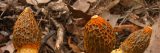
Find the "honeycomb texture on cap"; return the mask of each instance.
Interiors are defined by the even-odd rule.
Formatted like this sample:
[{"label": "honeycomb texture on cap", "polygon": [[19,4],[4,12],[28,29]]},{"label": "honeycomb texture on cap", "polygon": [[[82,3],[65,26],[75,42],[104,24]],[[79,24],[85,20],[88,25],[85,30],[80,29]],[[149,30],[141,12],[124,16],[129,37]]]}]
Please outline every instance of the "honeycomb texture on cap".
[{"label": "honeycomb texture on cap", "polygon": [[22,13],[21,13],[17,19],[17,21],[16,21],[14,26],[13,29],[13,35],[12,33],[13,37],[12,39],[13,43],[13,44],[16,50],[17,49],[18,50],[23,48],[24,47],[29,48],[33,48],[38,49],[40,44],[41,38],[42,35],[38,26],[34,17],[34,14],[32,13],[32,9],[31,9],[28,7],[26,7]]},{"label": "honeycomb texture on cap", "polygon": [[145,26],[143,29],[136,31],[130,34],[128,38],[120,45],[120,48],[126,53],[143,53],[148,46],[150,41],[150,39],[152,32],[152,28],[149,26]]},{"label": "honeycomb texture on cap", "polygon": [[111,26],[106,20],[101,17],[97,15],[96,15],[92,17],[85,26],[84,31],[84,46],[86,53],[109,53],[114,49],[116,42],[116,36],[114,34],[113,30]]}]

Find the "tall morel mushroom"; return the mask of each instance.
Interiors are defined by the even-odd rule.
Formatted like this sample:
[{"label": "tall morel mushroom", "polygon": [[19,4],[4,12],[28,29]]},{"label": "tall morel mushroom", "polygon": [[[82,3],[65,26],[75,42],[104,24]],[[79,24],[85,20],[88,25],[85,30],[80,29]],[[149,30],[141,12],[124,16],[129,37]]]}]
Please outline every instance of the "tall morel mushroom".
[{"label": "tall morel mushroom", "polygon": [[86,53],[109,53],[114,49],[116,42],[116,36],[114,34],[113,28],[112,27],[106,20],[101,17],[97,15],[94,15],[90,20],[85,26],[84,33],[84,46]]},{"label": "tall morel mushroom", "polygon": [[149,44],[152,32],[152,28],[149,26],[145,26],[143,29],[136,31],[130,34],[128,38],[121,44],[119,50],[120,48],[120,52],[121,51],[124,53],[143,53],[148,46]]},{"label": "tall morel mushroom", "polygon": [[32,13],[32,9],[31,9],[28,7],[27,6],[24,10],[19,16],[14,26],[13,30],[13,34],[11,35],[13,35],[12,42],[13,40],[13,44],[15,48],[16,50],[17,48],[17,53],[38,53],[39,48],[42,34],[41,33],[37,23],[36,22],[35,17],[34,19],[34,14]]}]

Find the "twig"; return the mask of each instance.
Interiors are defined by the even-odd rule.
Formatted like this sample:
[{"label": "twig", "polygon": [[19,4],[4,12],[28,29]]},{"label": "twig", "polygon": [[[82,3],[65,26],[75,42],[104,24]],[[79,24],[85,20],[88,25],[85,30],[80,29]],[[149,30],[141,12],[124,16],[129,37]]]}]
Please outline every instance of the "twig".
[{"label": "twig", "polygon": [[126,18],[133,12],[133,10],[137,9],[142,7],[143,6],[139,6],[137,7],[133,7],[128,11],[127,12],[127,13],[124,17],[124,18],[120,24],[119,25],[119,26],[127,20]]},{"label": "twig", "polygon": [[53,48],[52,48],[47,44],[47,40],[52,37],[55,33],[56,32],[52,31],[46,36],[45,36],[41,42],[41,47],[40,45],[39,53],[44,53],[42,52],[45,45],[49,48],[55,53]]},{"label": "twig", "polygon": [[40,26],[41,21],[42,23],[43,18],[41,16],[39,23],[38,21],[38,26]]},{"label": "twig", "polygon": [[119,25],[118,26],[122,25],[122,23],[124,23],[127,19],[128,15],[129,17],[130,11],[128,14],[127,12],[127,16],[126,14],[123,19]]},{"label": "twig", "polygon": [[0,18],[0,20],[2,16],[6,10],[6,9],[1,13]]},{"label": "twig", "polygon": [[48,20],[44,18],[45,19],[40,18],[42,19],[37,19],[39,22],[38,23],[38,27],[40,24],[40,20],[42,22],[50,22]]},{"label": "twig", "polygon": [[63,42],[64,32],[65,32],[64,29],[63,25],[59,23],[55,20],[52,18],[50,18],[54,24],[58,29],[57,30],[57,35],[58,39],[57,37],[55,48],[59,50],[60,49]]},{"label": "twig", "polygon": [[139,22],[139,21],[132,19],[130,19],[128,20],[138,26],[143,27],[146,25],[142,23]]},{"label": "twig", "polygon": [[124,17],[120,24],[117,26],[119,26],[127,20],[126,18],[130,15],[133,10],[133,8],[128,11],[127,12],[127,13]]}]

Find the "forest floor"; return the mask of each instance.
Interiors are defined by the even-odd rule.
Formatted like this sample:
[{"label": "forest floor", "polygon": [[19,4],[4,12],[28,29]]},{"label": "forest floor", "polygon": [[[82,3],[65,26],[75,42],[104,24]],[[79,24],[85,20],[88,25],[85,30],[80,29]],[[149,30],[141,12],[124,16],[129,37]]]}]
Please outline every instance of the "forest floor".
[{"label": "forest floor", "polygon": [[[83,29],[86,23],[90,20],[91,16],[96,15],[98,15],[102,17],[111,24],[114,29],[118,41],[117,48],[120,44],[120,43],[124,41],[128,36],[130,34],[136,31],[141,29],[145,26],[147,25],[152,26],[153,29],[151,41],[149,46],[145,52],[146,53],[158,53],[160,47],[156,47],[160,45],[157,41],[160,41],[160,24],[158,24],[160,20],[160,0],[0,0],[0,53],[13,53],[14,49],[12,42],[12,38],[13,26],[21,12],[26,8],[24,7],[30,7],[35,15],[35,18],[43,34],[47,37],[48,34],[54,33],[51,38],[47,39],[48,40],[46,43],[51,46],[50,47],[54,49],[56,53],[60,52],[61,53],[77,53],[84,52],[83,43]],[[51,51],[52,50],[45,45],[43,49],[43,50],[47,51]],[[60,50],[56,50],[56,48],[60,48]],[[58,47],[57,45],[58,44],[62,47]],[[63,38],[64,39],[59,39],[59,37]],[[61,42],[56,42],[58,40]],[[62,34],[60,33],[63,32]]]}]

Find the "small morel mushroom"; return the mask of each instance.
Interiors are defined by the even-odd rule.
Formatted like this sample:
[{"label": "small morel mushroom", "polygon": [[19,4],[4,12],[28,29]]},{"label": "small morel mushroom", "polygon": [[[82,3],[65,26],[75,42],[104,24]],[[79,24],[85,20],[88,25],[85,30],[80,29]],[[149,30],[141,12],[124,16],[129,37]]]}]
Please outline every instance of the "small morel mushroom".
[{"label": "small morel mushroom", "polygon": [[152,32],[152,28],[149,26],[145,26],[143,29],[136,31],[130,34],[128,38],[121,44],[119,50],[120,48],[123,52],[124,53],[143,53],[148,46],[150,41],[150,39]]},{"label": "small morel mushroom", "polygon": [[16,50],[17,48],[17,53],[38,53],[39,48],[42,34],[41,33],[37,23],[36,22],[35,17],[34,19],[34,14],[33,14],[31,9],[28,7],[27,6],[24,10],[19,16],[14,26],[13,30],[13,34],[11,35],[13,35],[12,42],[13,40],[13,44],[15,48]]},{"label": "small morel mushroom", "polygon": [[116,42],[116,36],[114,34],[113,28],[111,26],[106,20],[101,17],[97,15],[94,15],[85,26],[84,33],[84,46],[86,53],[109,53],[114,49]]}]

